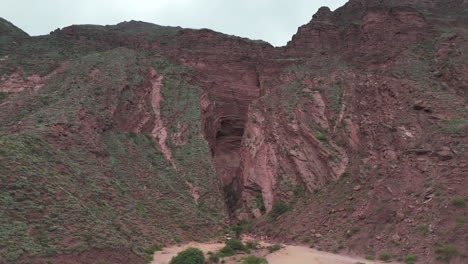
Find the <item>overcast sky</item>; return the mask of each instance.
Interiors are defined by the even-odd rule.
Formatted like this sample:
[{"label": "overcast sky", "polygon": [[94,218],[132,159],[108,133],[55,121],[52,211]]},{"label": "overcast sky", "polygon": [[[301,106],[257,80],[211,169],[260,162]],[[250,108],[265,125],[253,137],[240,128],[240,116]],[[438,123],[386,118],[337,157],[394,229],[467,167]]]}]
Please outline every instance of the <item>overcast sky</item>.
[{"label": "overcast sky", "polygon": [[308,23],[320,6],[327,6],[333,10],[343,5],[348,0],[0,0],[0,16],[8,20],[31,35],[44,35],[55,29],[75,24],[93,24],[108,25],[131,20],[137,20],[149,22],[161,25],[178,26],[189,28],[208,28],[228,34],[255,39],[261,39],[267,41],[276,46],[281,46],[286,44],[301,25]]}]

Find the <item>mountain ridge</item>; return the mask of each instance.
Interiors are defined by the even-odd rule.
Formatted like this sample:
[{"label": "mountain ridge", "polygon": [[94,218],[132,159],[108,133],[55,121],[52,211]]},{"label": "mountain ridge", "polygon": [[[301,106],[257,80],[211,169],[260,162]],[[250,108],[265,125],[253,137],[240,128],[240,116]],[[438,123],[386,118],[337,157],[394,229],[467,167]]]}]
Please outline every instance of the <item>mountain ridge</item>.
[{"label": "mountain ridge", "polygon": [[90,263],[97,258],[114,263],[143,263],[152,244],[168,244],[219,237],[236,225],[243,224],[252,234],[276,240],[304,244],[335,252],[343,251],[370,256],[387,253],[396,259],[413,254],[426,263],[463,263],[466,259],[466,142],[467,42],[465,1],[453,1],[445,8],[440,8],[441,1],[352,1],[333,12],[322,7],[308,24],[301,26],[286,47],[278,47],[205,29],[199,30],[165,27],[138,21],[123,22],[113,26],[75,25],[56,30],[45,36],[35,37],[20,36],[17,45],[3,46],[0,55],[0,146],[1,204],[0,263],[40,263],[51,260],[67,263]]}]

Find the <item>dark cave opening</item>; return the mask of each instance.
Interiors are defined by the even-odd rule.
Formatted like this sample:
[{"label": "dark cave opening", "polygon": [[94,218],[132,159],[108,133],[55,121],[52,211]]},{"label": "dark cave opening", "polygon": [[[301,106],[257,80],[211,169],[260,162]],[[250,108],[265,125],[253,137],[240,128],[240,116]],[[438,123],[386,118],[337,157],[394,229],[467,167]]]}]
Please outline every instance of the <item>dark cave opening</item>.
[{"label": "dark cave opening", "polygon": [[240,195],[242,191],[242,180],[240,166],[240,153],[245,124],[245,118],[239,115],[222,113],[223,115],[214,120],[212,124],[207,124],[207,127],[211,127],[211,140],[209,140],[214,164],[221,181],[225,203],[227,210],[230,215],[239,207]]}]

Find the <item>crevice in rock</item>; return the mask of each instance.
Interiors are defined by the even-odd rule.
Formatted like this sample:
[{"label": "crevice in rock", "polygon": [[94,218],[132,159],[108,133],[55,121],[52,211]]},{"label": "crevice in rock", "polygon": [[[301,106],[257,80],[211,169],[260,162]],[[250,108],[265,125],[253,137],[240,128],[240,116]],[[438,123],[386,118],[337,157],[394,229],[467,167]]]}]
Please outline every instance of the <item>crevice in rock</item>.
[{"label": "crevice in rock", "polygon": [[210,146],[212,160],[215,167],[223,189],[226,208],[230,216],[239,208],[243,189],[242,171],[240,170],[242,139],[244,134],[247,117],[248,107],[252,99],[248,100],[241,100],[237,98],[213,98],[203,117],[204,128],[205,136]]},{"label": "crevice in rock", "polygon": [[214,138],[212,142],[212,157],[218,174],[221,178],[221,182],[223,186],[225,201],[229,214],[232,214],[238,206],[239,197],[242,191],[242,181],[241,172],[239,168],[240,162],[240,151],[245,123],[245,117],[237,115],[227,115],[217,119],[217,124],[213,124],[216,128]]}]

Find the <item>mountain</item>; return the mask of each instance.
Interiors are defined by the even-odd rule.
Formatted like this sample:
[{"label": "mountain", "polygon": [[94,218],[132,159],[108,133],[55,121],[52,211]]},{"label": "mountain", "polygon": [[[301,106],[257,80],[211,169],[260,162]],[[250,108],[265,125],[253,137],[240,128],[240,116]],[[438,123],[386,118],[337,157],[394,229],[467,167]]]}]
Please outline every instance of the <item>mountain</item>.
[{"label": "mountain", "polygon": [[29,35],[6,20],[0,17],[0,56],[2,56],[9,53],[14,46],[18,44],[22,39],[29,37]]},{"label": "mountain", "polygon": [[253,234],[284,242],[306,244],[325,250],[377,257],[381,254],[391,255],[396,260],[414,254],[423,263],[466,263],[468,239],[466,204],[468,200],[467,167],[467,93],[468,81],[467,2],[462,0],[389,1],[353,0],[333,12],[323,6],[308,24],[301,26],[286,46],[276,48],[265,42],[236,37],[206,29],[198,30],[162,26],[136,21],[124,22],[114,26],[76,25],[56,30],[45,36],[31,37],[4,20],[0,21],[0,40],[15,40],[14,45],[2,45],[0,57],[0,263],[92,263],[97,259],[110,263],[143,263],[155,244],[170,244],[193,240],[205,240],[223,235],[237,224]]}]

